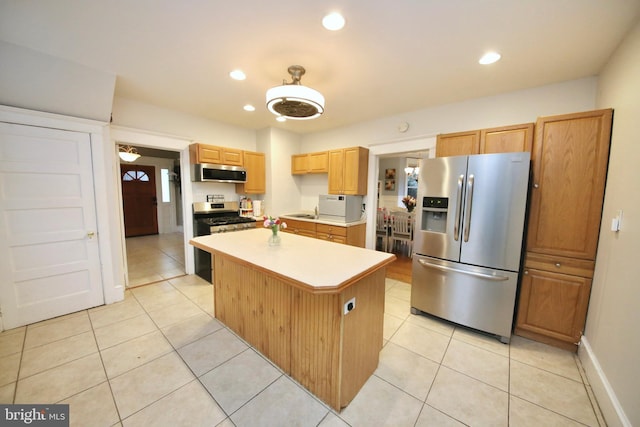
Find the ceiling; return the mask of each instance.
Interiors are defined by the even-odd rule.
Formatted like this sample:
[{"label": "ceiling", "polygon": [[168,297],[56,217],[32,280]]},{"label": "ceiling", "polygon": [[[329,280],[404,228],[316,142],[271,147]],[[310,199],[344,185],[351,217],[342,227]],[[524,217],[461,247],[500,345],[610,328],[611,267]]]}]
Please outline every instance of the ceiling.
[{"label": "ceiling", "polygon": [[[468,99],[597,75],[621,40],[640,17],[640,0],[401,0],[393,2],[378,0],[280,1],[248,0],[238,2],[207,0],[64,0],[48,1],[0,0],[0,40],[117,74],[115,95],[251,129],[273,126],[299,133],[317,132],[377,118]],[[265,90],[290,79],[286,68],[297,63],[307,69],[301,83],[322,92],[326,99],[326,112],[322,117],[309,121],[276,122],[265,106]],[[321,24],[322,16],[331,11],[339,11],[346,17],[346,28],[336,32],[326,31]],[[489,49],[502,53],[502,60],[489,66],[478,65],[478,58]],[[240,67],[247,75],[245,82],[229,79],[229,72]],[[249,102],[257,111],[247,113],[242,107]]]}]

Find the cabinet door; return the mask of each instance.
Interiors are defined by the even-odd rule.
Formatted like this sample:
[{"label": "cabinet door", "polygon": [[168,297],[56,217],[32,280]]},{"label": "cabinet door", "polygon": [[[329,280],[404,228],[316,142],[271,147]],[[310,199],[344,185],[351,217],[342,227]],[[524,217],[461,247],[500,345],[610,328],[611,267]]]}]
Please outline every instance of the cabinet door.
[{"label": "cabinet door", "polygon": [[328,183],[328,192],[331,194],[342,194],[344,186],[344,150],[333,150],[329,152],[329,160]]},{"label": "cabinet door", "polygon": [[533,188],[531,194],[530,216],[528,228],[527,251],[585,259],[595,259],[596,250],[600,226],[608,159],[612,116],[612,110],[600,110],[591,112],[539,118],[537,123],[532,154],[533,170]]},{"label": "cabinet door", "polygon": [[291,174],[295,175],[298,174],[304,174],[308,173],[309,169],[309,156],[306,154],[298,154],[296,155],[292,155],[291,160]]},{"label": "cabinet door", "polygon": [[222,164],[223,160],[222,148],[214,146],[203,144],[197,144],[197,158],[196,162],[199,163]]},{"label": "cabinet door", "polygon": [[328,152],[324,151],[325,152],[308,153],[308,169],[309,173],[328,173],[328,162],[329,164],[328,156]]},{"label": "cabinet door", "polygon": [[265,161],[265,157],[264,153],[250,152],[245,151],[243,154],[243,160],[244,166],[247,171],[247,178],[245,184],[236,184],[236,192],[247,194],[264,194],[266,190]]},{"label": "cabinet door", "polygon": [[508,126],[481,130],[480,139],[480,153],[482,154],[531,151],[532,147],[533,139],[534,123],[528,123],[528,124]]},{"label": "cabinet door", "polygon": [[352,195],[362,195],[366,194],[367,186],[368,150],[361,147],[353,147],[344,150],[344,173],[343,194]]},{"label": "cabinet door", "polygon": [[580,339],[584,327],[592,279],[533,269],[525,267],[521,287],[517,320],[515,333],[532,338],[547,337],[562,343],[566,343],[565,348],[575,349],[575,345]]},{"label": "cabinet door", "polygon": [[462,132],[437,135],[436,146],[436,157],[443,157],[464,155],[479,154],[480,146],[480,131],[471,131],[467,132]]}]

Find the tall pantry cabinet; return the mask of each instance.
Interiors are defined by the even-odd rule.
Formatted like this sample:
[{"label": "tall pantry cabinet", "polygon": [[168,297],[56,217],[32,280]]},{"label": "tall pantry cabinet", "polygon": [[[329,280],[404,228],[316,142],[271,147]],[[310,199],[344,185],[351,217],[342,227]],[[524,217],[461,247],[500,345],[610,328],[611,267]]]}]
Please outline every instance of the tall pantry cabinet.
[{"label": "tall pantry cabinet", "polygon": [[610,109],[540,118],[536,123],[532,154],[532,184],[525,258],[515,330],[516,334],[563,348],[575,351],[583,332],[591,287],[602,212],[613,113]]}]

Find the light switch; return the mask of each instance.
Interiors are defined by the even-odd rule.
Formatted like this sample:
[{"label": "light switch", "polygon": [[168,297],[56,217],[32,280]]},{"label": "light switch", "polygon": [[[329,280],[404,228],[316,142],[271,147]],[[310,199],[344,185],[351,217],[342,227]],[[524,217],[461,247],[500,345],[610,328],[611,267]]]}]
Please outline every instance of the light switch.
[{"label": "light switch", "polygon": [[622,210],[618,210],[615,217],[612,219],[611,226],[611,231],[617,232],[620,231],[622,219],[623,212]]}]

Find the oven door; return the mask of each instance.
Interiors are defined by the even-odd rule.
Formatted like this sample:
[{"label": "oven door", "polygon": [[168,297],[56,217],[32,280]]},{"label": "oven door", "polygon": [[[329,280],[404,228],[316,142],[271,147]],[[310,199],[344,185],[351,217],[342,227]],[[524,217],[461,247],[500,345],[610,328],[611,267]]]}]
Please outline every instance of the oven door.
[{"label": "oven door", "polygon": [[[212,283],[212,273],[211,254],[198,248],[194,248],[194,263],[196,275],[206,280],[210,283]],[[207,235],[209,235],[211,226],[202,221],[196,219],[194,222],[194,232],[196,237]]]}]

